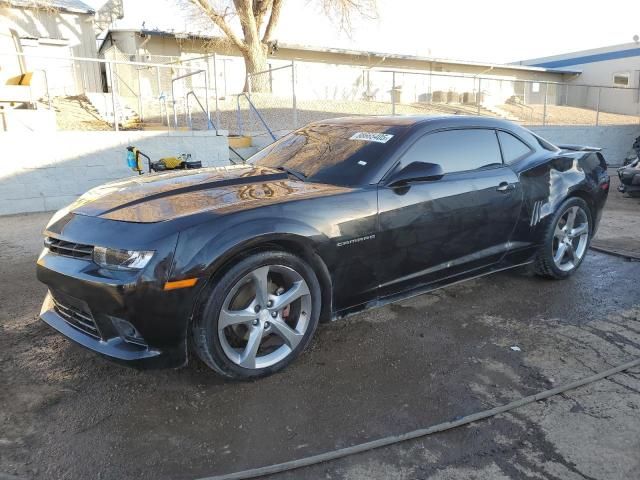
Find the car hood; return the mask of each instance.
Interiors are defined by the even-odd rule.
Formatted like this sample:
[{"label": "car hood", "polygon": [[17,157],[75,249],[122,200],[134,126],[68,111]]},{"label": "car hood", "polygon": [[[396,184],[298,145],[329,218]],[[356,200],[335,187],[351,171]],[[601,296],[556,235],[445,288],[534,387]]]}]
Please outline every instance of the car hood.
[{"label": "car hood", "polygon": [[289,179],[286,173],[270,168],[247,165],[190,170],[145,175],[108,183],[90,190],[59,214],[73,213],[122,221],[147,223],[163,221],[207,211],[220,214],[291,200],[339,193],[350,189],[331,185],[303,182]]}]

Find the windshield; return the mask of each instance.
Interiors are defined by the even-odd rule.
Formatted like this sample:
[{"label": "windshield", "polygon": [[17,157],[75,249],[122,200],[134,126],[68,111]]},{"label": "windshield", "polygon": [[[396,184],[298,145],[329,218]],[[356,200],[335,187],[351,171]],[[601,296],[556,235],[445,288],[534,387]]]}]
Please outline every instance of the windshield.
[{"label": "windshield", "polygon": [[344,186],[355,186],[364,184],[379,167],[387,152],[397,141],[406,126],[371,124],[324,124],[319,123],[309,125],[285,136],[251,157],[251,162],[257,165],[275,168],[281,167],[301,173],[309,181]]}]

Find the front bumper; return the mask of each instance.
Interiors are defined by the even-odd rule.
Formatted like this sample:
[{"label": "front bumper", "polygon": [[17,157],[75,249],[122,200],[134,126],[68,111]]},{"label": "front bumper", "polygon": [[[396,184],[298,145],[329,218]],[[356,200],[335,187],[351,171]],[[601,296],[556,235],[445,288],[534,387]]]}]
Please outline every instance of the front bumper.
[{"label": "front bumper", "polygon": [[155,359],[163,354],[160,350],[129,343],[119,336],[112,337],[105,340],[101,338],[96,338],[72,323],[57,310],[51,292],[47,292],[40,314],[40,318],[50,326],[76,343],[86,348],[101,354],[113,360],[132,365],[136,364],[140,366],[155,364]]},{"label": "front bumper", "polygon": [[37,278],[50,288],[41,309],[40,318],[47,324],[73,341],[114,361],[138,368],[162,368],[183,366],[187,361],[187,330],[196,294],[195,288],[167,291],[163,291],[164,279],[153,278],[158,265],[152,265],[140,272],[115,272],[102,269],[90,260],[69,257],[57,254],[45,249],[37,262]]}]

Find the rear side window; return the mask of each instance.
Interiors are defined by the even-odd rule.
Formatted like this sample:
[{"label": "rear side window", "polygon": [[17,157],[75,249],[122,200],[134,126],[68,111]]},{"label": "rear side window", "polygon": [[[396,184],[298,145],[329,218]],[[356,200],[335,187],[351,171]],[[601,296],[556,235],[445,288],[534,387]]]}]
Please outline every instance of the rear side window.
[{"label": "rear side window", "polygon": [[486,129],[463,129],[461,130],[450,130],[428,134],[416,141],[404,155],[401,161],[402,167],[416,161],[440,164],[445,173],[449,173],[472,170],[502,165],[502,159],[495,131]]},{"label": "rear side window", "polygon": [[532,150],[523,142],[514,136],[508,133],[502,131],[498,131],[498,135],[503,156],[505,163],[512,163],[528,155]]}]

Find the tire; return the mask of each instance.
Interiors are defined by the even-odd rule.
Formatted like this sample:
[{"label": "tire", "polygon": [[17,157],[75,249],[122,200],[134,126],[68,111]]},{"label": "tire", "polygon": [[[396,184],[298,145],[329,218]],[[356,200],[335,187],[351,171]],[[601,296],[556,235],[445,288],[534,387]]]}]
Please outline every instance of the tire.
[{"label": "tire", "polygon": [[[593,222],[589,206],[582,198],[572,197],[562,203],[550,221],[543,236],[543,242],[536,255],[534,263],[534,271],[541,276],[556,279],[563,279],[572,275],[579,267],[584,259],[590,242],[593,229]],[[562,243],[566,244],[564,250],[560,251]],[[574,211],[573,221],[570,220]],[[578,229],[582,232],[577,236]],[[571,226],[567,225],[571,221]]]},{"label": "tire", "polygon": [[321,308],[321,290],[316,274],[306,262],[292,254],[279,251],[266,251],[253,254],[239,261],[219,277],[213,279],[205,289],[195,313],[191,328],[191,341],[197,356],[207,365],[219,374],[231,379],[248,379],[264,377],[281,370],[293,361],[309,344],[318,324]]}]

